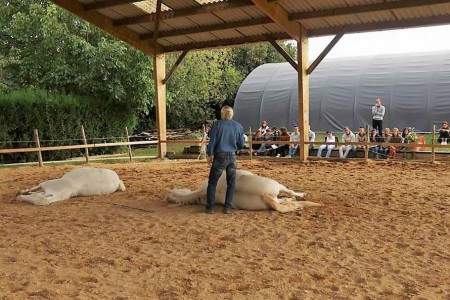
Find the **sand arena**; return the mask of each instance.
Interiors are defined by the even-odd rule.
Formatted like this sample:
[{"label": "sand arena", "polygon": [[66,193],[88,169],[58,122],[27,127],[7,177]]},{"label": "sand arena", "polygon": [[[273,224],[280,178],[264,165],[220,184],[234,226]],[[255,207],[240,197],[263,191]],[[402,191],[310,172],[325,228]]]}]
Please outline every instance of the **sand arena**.
[{"label": "sand arena", "polygon": [[195,188],[208,177],[207,163],[190,161],[92,165],[115,170],[126,184],[127,191],[105,196],[71,199],[44,207],[15,202],[15,192],[43,181],[59,177],[78,166],[25,167],[0,170],[0,299],[228,299],[450,299],[450,244],[449,215],[450,187],[449,182],[450,164],[431,165],[421,163],[383,162],[372,163],[356,162],[339,163],[321,162],[303,164],[293,161],[271,161],[239,162],[239,167],[276,180],[297,191],[307,191],[309,200],[325,205],[285,214],[272,211],[236,211],[231,215],[207,215],[200,213],[204,207],[169,205],[161,201],[168,189],[175,187]]}]

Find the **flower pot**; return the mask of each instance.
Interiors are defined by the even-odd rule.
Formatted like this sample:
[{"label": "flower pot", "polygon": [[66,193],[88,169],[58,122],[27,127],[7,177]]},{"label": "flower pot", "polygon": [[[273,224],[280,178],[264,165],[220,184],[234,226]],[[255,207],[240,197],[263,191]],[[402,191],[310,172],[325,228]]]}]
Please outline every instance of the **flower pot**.
[{"label": "flower pot", "polygon": [[418,143],[413,143],[408,145],[408,150],[411,151],[419,151],[419,147]]}]

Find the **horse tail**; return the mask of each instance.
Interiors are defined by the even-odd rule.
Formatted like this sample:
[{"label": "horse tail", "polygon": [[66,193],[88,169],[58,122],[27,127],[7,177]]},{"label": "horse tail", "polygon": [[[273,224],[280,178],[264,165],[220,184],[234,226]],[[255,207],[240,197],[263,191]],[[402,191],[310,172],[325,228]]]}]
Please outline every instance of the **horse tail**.
[{"label": "horse tail", "polygon": [[172,190],[166,195],[165,200],[166,202],[186,205],[187,204],[197,204],[204,203],[206,198],[206,187],[202,187],[194,191],[192,191],[188,189],[174,189]]},{"label": "horse tail", "polygon": [[126,191],[126,188],[123,182],[123,181],[120,180],[119,182],[119,186],[118,190],[121,191]]}]

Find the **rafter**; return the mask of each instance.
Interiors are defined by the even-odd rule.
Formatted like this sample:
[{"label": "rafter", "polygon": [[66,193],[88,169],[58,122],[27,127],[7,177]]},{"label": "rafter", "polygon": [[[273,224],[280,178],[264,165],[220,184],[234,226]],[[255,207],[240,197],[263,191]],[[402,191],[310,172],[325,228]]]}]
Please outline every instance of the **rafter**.
[{"label": "rafter", "polygon": [[[210,31],[208,32],[214,31],[230,29],[235,29],[252,26],[261,25],[267,24],[272,22],[270,18],[266,17],[251,20],[239,21],[235,22],[223,23],[215,25],[211,25],[195,27],[179,30],[160,32],[159,37],[162,38],[176,36],[191,34],[200,33]],[[153,38],[153,33],[142,34],[141,37],[142,40],[151,39]]]},{"label": "rafter", "polygon": [[279,33],[275,34],[271,34],[252,36],[219,40],[200,42],[190,43],[181,45],[169,46],[162,49],[165,53],[181,51],[188,48],[191,49],[207,49],[225,47],[229,46],[233,46],[263,42],[267,42],[271,40],[285,40],[290,38],[289,34],[283,33]]},{"label": "rafter", "polygon": [[[184,9],[178,10],[171,10],[162,12],[161,16],[161,20],[177,18],[202,14],[213,13],[231,9],[246,7],[253,5],[250,0],[233,0],[226,2],[220,2],[211,4],[207,4],[191,8]],[[157,14],[153,13],[134,17],[121,19],[115,21],[114,24],[116,26],[123,26],[135,24],[151,22],[155,21],[156,15]]]},{"label": "rafter", "polygon": [[253,3],[276,24],[284,31],[289,34],[292,39],[299,41],[300,37],[299,27],[297,22],[290,21],[288,12],[277,2],[273,2],[269,3],[265,0],[252,0]]},{"label": "rafter", "polygon": [[307,71],[308,76],[310,74],[311,74],[314,70],[326,56],[338,42],[343,36],[345,34],[342,32],[338,34],[333,38],[333,39],[326,47],[322,52],[308,68]]},{"label": "rafter", "polygon": [[444,16],[440,16],[421,18],[414,19],[408,20],[400,20],[385,22],[381,22],[366,24],[361,24],[350,26],[347,25],[345,26],[330,28],[320,29],[313,29],[308,32],[309,36],[313,37],[329,35],[337,34],[340,32],[350,33],[365,32],[396,29],[417,27],[439,25],[450,24],[450,15],[446,15]]},{"label": "rafter", "polygon": [[147,54],[152,55],[159,50],[160,46],[156,44],[156,48],[152,47],[150,43],[139,40],[139,34],[127,28],[117,28],[113,26],[112,20],[101,14],[95,11],[90,11],[86,12],[82,4],[77,1],[69,0],[50,0],[55,4],[85,20],[96,26],[115,37],[123,41],[137,49]]},{"label": "rafter", "polygon": [[105,0],[107,1],[89,3],[84,5],[84,8],[86,11],[95,10],[121,5],[128,4],[132,3],[146,1],[144,0]]},{"label": "rafter", "polygon": [[269,41],[272,45],[291,65],[297,72],[298,69],[298,65],[290,55],[274,40],[269,40]]},{"label": "rafter", "polygon": [[303,20],[308,19],[328,17],[348,15],[360,13],[364,13],[382,11],[416,7],[450,3],[450,0],[399,0],[397,1],[385,2],[381,3],[364,5],[359,6],[345,7],[330,9],[314,11],[296,13],[289,15],[289,20]]}]

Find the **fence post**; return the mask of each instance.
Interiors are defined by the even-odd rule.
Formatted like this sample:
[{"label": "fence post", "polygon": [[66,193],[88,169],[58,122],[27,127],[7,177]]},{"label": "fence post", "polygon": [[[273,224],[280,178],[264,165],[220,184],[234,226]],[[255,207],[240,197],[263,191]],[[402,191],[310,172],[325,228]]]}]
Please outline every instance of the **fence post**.
[{"label": "fence post", "polygon": [[249,143],[250,157],[250,161],[252,161],[252,154],[253,152],[252,149],[253,151],[252,146],[252,131],[250,126],[249,128]]},{"label": "fence post", "polygon": [[200,145],[200,149],[199,154],[197,158],[198,160],[202,159],[202,155],[204,159],[206,155],[206,147],[205,143],[206,135],[206,127],[204,123],[202,126],[202,137]]},{"label": "fence post", "polygon": [[[87,142],[85,132],[84,125],[81,125],[82,137],[84,145],[87,145]],[[85,149],[85,155],[86,163],[89,163],[89,151],[87,146]]]},{"label": "fence post", "polygon": [[431,152],[432,156],[431,159],[431,163],[435,164],[435,144],[434,146],[435,136],[436,127],[434,124],[433,126],[432,138],[431,145],[432,149]]},{"label": "fence post", "polygon": [[36,148],[38,148],[37,154],[38,156],[39,167],[42,167],[43,165],[42,152],[40,150],[40,144],[38,131],[36,128],[34,131],[34,138],[36,146]]},{"label": "fence post", "polygon": [[364,158],[366,162],[368,161],[369,151],[370,134],[369,133],[369,126],[366,126],[366,136],[364,152],[365,152],[364,154]]},{"label": "fence post", "polygon": [[[128,144],[128,152],[130,161],[132,161],[132,153],[131,146],[132,145]],[[128,129],[126,126],[125,129],[127,141],[129,144],[130,142]]]}]

